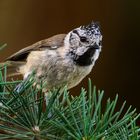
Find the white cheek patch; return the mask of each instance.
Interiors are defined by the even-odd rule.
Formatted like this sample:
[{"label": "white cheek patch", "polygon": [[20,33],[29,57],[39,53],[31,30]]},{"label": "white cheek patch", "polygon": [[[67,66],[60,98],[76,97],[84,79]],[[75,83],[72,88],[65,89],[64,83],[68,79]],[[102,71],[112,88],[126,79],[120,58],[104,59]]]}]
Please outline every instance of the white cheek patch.
[{"label": "white cheek patch", "polygon": [[78,47],[76,51],[76,54],[80,56],[81,55],[82,55],[86,52],[88,48],[87,49],[84,45],[84,47]]}]

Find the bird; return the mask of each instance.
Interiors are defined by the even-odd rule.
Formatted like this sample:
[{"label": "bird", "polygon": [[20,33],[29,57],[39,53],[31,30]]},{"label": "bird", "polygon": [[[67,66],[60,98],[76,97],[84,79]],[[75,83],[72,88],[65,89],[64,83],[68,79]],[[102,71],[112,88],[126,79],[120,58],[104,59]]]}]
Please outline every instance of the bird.
[{"label": "bird", "polygon": [[6,59],[4,63],[7,63],[8,76],[14,76],[21,75],[23,76],[23,80],[26,80],[32,73],[34,70],[34,77],[36,82],[39,83],[41,81],[46,83],[46,88],[47,90],[51,90],[53,88],[60,88],[65,85],[67,85],[67,89],[70,89],[76,86],[91,72],[93,67],[95,63],[98,58],[102,48],[102,35],[99,23],[95,22],[91,22],[90,24],[81,26],[76,28],[65,34],[61,34],[55,35],[51,37],[40,41],[22,49],[12,55]]}]

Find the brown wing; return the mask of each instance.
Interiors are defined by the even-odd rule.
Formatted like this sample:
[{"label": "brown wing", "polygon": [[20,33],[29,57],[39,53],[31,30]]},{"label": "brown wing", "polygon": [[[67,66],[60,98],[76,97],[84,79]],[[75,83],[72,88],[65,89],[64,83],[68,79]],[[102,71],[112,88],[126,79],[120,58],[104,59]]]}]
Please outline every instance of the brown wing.
[{"label": "brown wing", "polygon": [[58,34],[60,35],[56,35],[51,37],[47,39],[42,40],[30,46],[23,49],[22,49],[14,54],[7,58],[6,61],[8,60],[9,62],[9,60],[12,61],[25,61],[27,57],[31,51],[36,51],[41,50],[39,51],[46,49],[57,49],[58,47],[62,47],[63,45],[64,39],[66,35],[67,34]]}]

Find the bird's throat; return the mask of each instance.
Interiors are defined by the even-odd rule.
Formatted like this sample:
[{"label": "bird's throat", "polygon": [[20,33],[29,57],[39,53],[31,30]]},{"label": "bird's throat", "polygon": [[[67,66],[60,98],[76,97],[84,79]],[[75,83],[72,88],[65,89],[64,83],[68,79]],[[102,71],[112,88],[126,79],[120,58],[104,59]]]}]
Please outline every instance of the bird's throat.
[{"label": "bird's throat", "polygon": [[75,63],[80,66],[88,66],[92,64],[94,60],[93,57],[96,51],[96,49],[94,48],[89,48],[86,52],[81,55],[73,54],[73,59],[74,63]]}]

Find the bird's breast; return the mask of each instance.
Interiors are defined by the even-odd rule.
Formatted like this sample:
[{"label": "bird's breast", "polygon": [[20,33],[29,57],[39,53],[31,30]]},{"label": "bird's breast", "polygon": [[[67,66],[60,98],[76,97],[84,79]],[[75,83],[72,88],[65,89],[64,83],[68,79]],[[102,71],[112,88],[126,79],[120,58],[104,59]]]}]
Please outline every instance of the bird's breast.
[{"label": "bird's breast", "polygon": [[93,65],[87,66],[80,66],[76,65],[74,66],[75,68],[74,67],[75,70],[72,75],[71,78],[71,80],[69,80],[68,85],[69,88],[71,88],[79,84],[91,71],[93,67]]},{"label": "bird's breast", "polygon": [[63,86],[66,85],[68,86],[68,89],[73,87],[80,83],[82,79],[90,73],[92,69],[93,65],[93,64],[86,66],[82,66],[75,64],[73,60],[71,58],[62,56],[58,53],[51,51],[49,52],[32,52],[32,54],[28,56],[27,62],[24,69],[26,71],[23,73],[28,74],[29,72],[29,74],[34,70],[36,71],[36,75],[35,76],[37,80],[37,81],[41,81],[46,82],[47,88],[50,89],[54,87],[58,88]]}]

